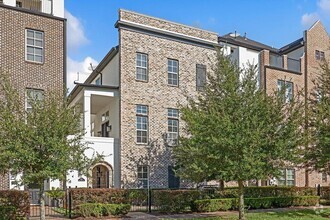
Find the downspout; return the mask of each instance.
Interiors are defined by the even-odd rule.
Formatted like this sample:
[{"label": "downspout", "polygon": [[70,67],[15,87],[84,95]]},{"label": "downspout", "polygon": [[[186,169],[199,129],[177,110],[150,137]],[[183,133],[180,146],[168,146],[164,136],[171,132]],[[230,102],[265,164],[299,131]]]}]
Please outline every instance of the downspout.
[{"label": "downspout", "polygon": [[[305,132],[307,136],[307,140],[305,144],[305,149],[308,148],[308,112],[307,114],[308,108],[308,73],[307,56],[308,58],[307,49],[307,30],[305,30],[304,33],[304,46],[305,60],[304,67],[305,71],[304,76],[304,85],[305,83],[304,89],[305,95],[304,100],[305,122]],[[309,170],[308,165],[306,165],[305,170],[305,187],[308,187],[309,185]]]}]

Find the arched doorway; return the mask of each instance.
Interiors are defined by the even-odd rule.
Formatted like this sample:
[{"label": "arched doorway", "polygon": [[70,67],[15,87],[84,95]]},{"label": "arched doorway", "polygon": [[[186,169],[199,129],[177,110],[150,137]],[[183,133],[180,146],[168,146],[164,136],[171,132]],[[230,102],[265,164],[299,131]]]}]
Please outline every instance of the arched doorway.
[{"label": "arched doorway", "polygon": [[109,188],[113,186],[113,179],[112,181],[113,172],[112,168],[109,164],[105,163],[97,163],[92,169],[92,188]]}]

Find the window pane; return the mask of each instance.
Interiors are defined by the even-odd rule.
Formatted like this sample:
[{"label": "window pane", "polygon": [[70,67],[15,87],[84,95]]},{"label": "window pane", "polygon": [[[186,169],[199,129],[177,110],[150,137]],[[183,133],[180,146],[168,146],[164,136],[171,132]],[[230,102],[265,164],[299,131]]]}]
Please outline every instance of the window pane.
[{"label": "window pane", "polygon": [[27,37],[33,38],[34,36],[34,31],[30,30],[27,30]]},{"label": "window pane", "polygon": [[29,54],[27,56],[27,60],[32,61],[34,61],[34,56]]},{"label": "window pane", "polygon": [[42,44],[42,41],[38,40],[36,40],[35,43],[36,46],[40,47],[44,46]]},{"label": "window pane", "polygon": [[42,49],[40,48],[35,48],[35,50],[34,50],[36,55],[42,55]]},{"label": "window pane", "polygon": [[34,45],[34,40],[32,39],[27,39],[27,44],[30,45]]},{"label": "window pane", "polygon": [[33,47],[29,47],[29,45],[27,48],[27,52],[31,54],[35,53],[34,52],[34,48]]},{"label": "window pane", "polygon": [[41,56],[37,56],[36,54],[35,59],[35,61],[38,62],[42,62],[42,57]]},{"label": "window pane", "polygon": [[41,32],[37,32],[36,30],[35,34],[35,38],[38,39],[42,39],[43,35],[42,37],[43,34]]}]

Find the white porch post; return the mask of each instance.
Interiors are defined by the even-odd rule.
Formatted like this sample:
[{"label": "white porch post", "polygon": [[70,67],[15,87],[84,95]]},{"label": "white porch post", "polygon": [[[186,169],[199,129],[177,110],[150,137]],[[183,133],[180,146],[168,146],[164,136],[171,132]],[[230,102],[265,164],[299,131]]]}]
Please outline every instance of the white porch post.
[{"label": "white porch post", "polygon": [[91,94],[88,92],[84,91],[84,127],[85,133],[86,131],[85,137],[91,137]]}]

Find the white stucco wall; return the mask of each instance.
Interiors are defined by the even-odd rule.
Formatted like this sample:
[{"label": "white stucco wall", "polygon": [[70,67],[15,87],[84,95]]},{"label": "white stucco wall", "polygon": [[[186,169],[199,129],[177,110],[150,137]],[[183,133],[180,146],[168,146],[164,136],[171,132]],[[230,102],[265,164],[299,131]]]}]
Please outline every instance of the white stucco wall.
[{"label": "white stucco wall", "polygon": [[102,69],[103,79],[103,85],[114,86],[119,86],[119,54],[118,52],[103,70]]},{"label": "white stucco wall", "polygon": [[[53,5],[53,15],[59,17],[64,18],[64,0],[41,0],[42,2],[41,11],[45,13],[50,14],[51,12],[52,3]],[[3,0],[3,2],[6,6],[7,5],[15,7],[16,5],[16,0]]]},{"label": "white stucco wall", "polygon": [[[113,170],[113,183],[110,183],[110,185],[120,182],[119,176],[120,168],[118,165],[115,165],[115,157],[119,157],[118,152],[119,154],[118,147],[118,140],[113,138],[91,137],[86,137],[85,136],[84,141],[89,143],[89,147],[91,147],[92,148],[86,151],[85,150],[85,154],[88,158],[92,158],[95,154],[96,152],[104,156],[104,161],[111,165]],[[80,176],[78,175],[78,171],[74,170],[70,170],[67,175],[67,187],[75,188],[78,187],[87,187],[88,185],[88,178],[85,176]],[[77,180],[81,177],[82,177],[86,180],[82,182],[81,182]],[[115,184],[115,188],[116,186],[118,184]],[[117,161],[116,164],[118,163]]]}]

